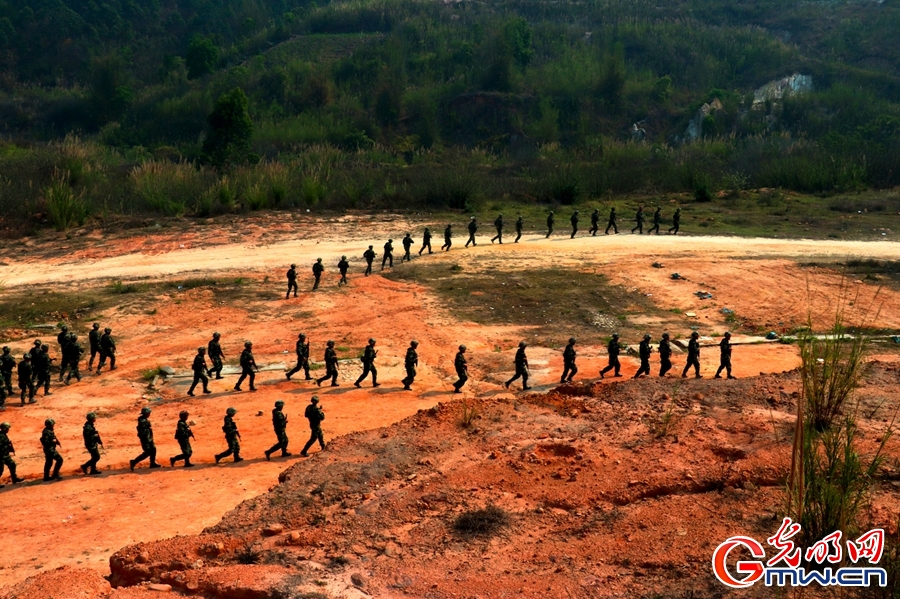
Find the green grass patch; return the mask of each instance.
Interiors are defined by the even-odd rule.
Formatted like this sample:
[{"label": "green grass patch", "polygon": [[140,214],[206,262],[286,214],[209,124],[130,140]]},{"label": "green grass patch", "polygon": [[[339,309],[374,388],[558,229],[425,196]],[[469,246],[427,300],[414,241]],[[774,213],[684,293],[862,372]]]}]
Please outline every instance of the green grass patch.
[{"label": "green grass patch", "polygon": [[34,324],[47,323],[70,322],[76,318],[85,318],[94,317],[100,310],[112,304],[109,297],[94,293],[73,293],[48,291],[41,293],[29,293],[10,295],[0,301],[0,332],[7,328],[24,327]]}]

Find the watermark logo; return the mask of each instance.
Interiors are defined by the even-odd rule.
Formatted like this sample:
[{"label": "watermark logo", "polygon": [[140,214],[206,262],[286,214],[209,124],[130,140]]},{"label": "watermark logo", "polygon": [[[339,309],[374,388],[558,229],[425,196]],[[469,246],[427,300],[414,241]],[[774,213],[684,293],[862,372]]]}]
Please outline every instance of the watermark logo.
[{"label": "watermark logo", "polygon": [[[749,588],[761,580],[765,586],[807,586],[815,582],[821,586],[866,587],[876,584],[881,587],[887,587],[887,574],[883,568],[875,567],[881,559],[884,546],[884,529],[872,529],[854,540],[847,540],[842,544],[842,531],[833,532],[806,549],[796,547],[793,539],[801,530],[802,526],[785,517],[778,531],[765,542],[774,548],[774,555],[767,561],[765,547],[754,538],[743,536],[730,537],[716,548],[712,558],[712,568],[717,579],[726,586],[736,589]],[[737,548],[741,548],[749,553],[753,560],[739,560],[732,568],[728,564],[729,554]],[[850,563],[854,564],[839,567],[840,563]]]}]

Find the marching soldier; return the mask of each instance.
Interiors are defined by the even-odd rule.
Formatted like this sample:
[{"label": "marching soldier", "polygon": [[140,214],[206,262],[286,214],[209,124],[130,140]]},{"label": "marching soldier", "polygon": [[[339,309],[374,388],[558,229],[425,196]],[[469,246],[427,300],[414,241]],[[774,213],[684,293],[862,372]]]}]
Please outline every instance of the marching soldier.
[{"label": "marching soldier", "polygon": [[111,336],[112,329],[107,326],[104,330],[104,334],[100,336],[100,361],[96,372],[98,375],[105,364],[108,357],[110,361],[110,370],[116,370],[116,347],[114,339]]},{"label": "marching soldier", "polygon": [[639,347],[640,368],[636,373],[633,378],[636,379],[645,374],[649,376],[650,374],[650,362],[649,362],[652,351],[650,343],[651,337],[649,334],[645,334],[642,341],[640,342]]},{"label": "marching soldier", "polygon": [[364,276],[368,276],[371,274],[373,262],[376,256],[372,245],[369,245],[367,250],[364,252],[363,256],[366,262],[367,266],[365,271]]},{"label": "marching soldier", "polygon": [[339,286],[348,284],[347,275],[349,268],[349,263],[346,256],[343,255],[337,266],[341,277],[338,284]]},{"label": "marching soldier", "polygon": [[60,347],[61,362],[60,367],[59,382],[63,382],[64,372],[68,365],[69,352],[67,350],[70,340],[67,325],[62,325],[61,330],[57,337],[57,340]]},{"label": "marching soldier", "polygon": [[313,291],[317,290],[319,286],[321,276],[325,269],[322,263],[322,258],[317,258],[317,260],[312,267],[312,271],[314,275],[314,282]]},{"label": "marching soldier", "polygon": [[255,379],[255,374],[253,369],[259,370],[252,353],[252,342],[247,341],[244,345],[244,349],[241,354],[240,359],[240,364],[242,372],[234,388],[237,391],[241,391],[241,385],[246,378],[249,377],[250,387],[250,391],[257,391],[254,385]]},{"label": "marching soldier", "polygon": [[595,236],[599,229],[600,212],[598,208],[595,208],[591,215],[591,227],[589,231],[592,236]]},{"label": "marching soldier", "polygon": [[289,299],[292,290],[295,298],[298,297],[298,288],[297,281],[296,264],[291,264],[289,269],[286,274],[287,281],[288,283],[288,287],[285,299]]},{"label": "marching soldier", "polygon": [[205,359],[206,351],[206,347],[200,346],[197,350],[197,354],[194,359],[192,365],[193,377],[193,381],[187,393],[188,396],[194,396],[194,390],[198,383],[202,383],[203,391],[204,395],[212,392],[207,388],[209,380],[207,376],[209,372]]},{"label": "marching soldier", "polygon": [[615,234],[618,234],[617,224],[617,220],[615,207],[612,207],[610,211],[608,222],[605,232],[608,236],[610,228],[613,229]]},{"label": "marching soldier", "polygon": [[[63,459],[58,452],[57,448],[62,446],[55,434],[54,428],[55,424],[55,420],[51,419],[47,419],[41,437],[41,443],[45,457],[43,481],[62,480],[59,472],[63,463]],[[53,475],[49,474],[53,465]]]},{"label": "marching soldier", "polygon": [[217,464],[226,457],[234,455],[233,461],[237,463],[244,460],[240,456],[240,444],[241,436],[233,417],[237,412],[235,407],[227,408],[222,429],[225,434],[228,449],[224,452],[215,455],[215,463]]},{"label": "marching soldier", "polygon": [[497,218],[494,222],[494,225],[497,232],[497,235],[491,239],[491,243],[493,244],[495,240],[499,240],[499,243],[502,244],[502,233],[504,224],[502,214],[499,214]]},{"label": "marching soldier", "polygon": [[305,411],[305,417],[308,419],[311,432],[310,438],[299,455],[304,457],[308,457],[308,451],[317,440],[323,452],[326,448],[321,423],[325,418],[324,410],[318,405],[319,401],[318,395],[313,395],[310,402]]},{"label": "marching soldier", "polygon": [[270,455],[281,449],[281,457],[287,457],[293,455],[287,451],[289,441],[286,432],[286,428],[288,420],[287,416],[283,413],[284,401],[279,400],[275,402],[275,406],[272,413],[273,426],[278,442],[265,452],[266,461],[270,461]]},{"label": "marching soldier", "polygon": [[36,375],[36,389],[44,388],[44,396],[51,396],[50,388],[51,374],[50,375],[51,364],[53,360],[49,355],[49,347],[45,344],[41,344],[40,350],[32,360]]},{"label": "marching soldier", "polygon": [[208,342],[207,349],[207,354],[211,360],[213,368],[208,371],[210,376],[215,373],[215,379],[222,379],[221,373],[223,368],[224,353],[221,348],[220,341],[221,335],[217,332],[213,332],[213,338]]},{"label": "marching soldier", "polygon": [[421,248],[418,253],[421,257],[422,252],[427,248],[429,254],[433,254],[432,250],[431,241],[432,235],[429,228],[426,227],[423,234],[423,244]]},{"label": "marching soldier", "polygon": [[728,380],[731,379],[737,378],[732,375],[731,356],[732,354],[731,333],[726,331],[723,338],[720,343],[720,365],[716,373],[715,378],[721,378],[721,373],[723,369],[726,370]]},{"label": "marching soldier", "polygon": [[143,407],[137,422],[137,433],[143,452],[129,462],[130,471],[134,471],[136,465],[149,457],[150,463],[149,468],[159,468],[162,466],[156,462],[157,449],[154,440],[151,422],[149,418],[152,411],[149,407]]},{"label": "marching soldier", "polygon": [[5,387],[7,394],[12,395],[12,373],[16,366],[16,361],[14,357],[11,353],[11,349],[7,346],[2,347],[2,355],[0,355],[0,386]]},{"label": "marching soldier", "polygon": [[78,336],[70,333],[69,342],[64,350],[68,355],[64,355],[64,362],[69,366],[69,371],[67,376],[64,381],[66,385],[70,385],[70,379],[74,376],[78,382],[81,380],[80,369],[79,371],[80,360],[84,353],[84,349],[78,341]]},{"label": "marching soldier", "polygon": [[465,245],[466,249],[470,243],[474,246],[476,246],[475,233],[476,235],[477,227],[476,217],[472,216],[468,225],[469,238]]},{"label": "marching soldier", "polygon": [[93,370],[93,363],[96,356],[101,353],[100,346],[100,340],[101,334],[99,330],[100,324],[96,322],[92,324],[92,328],[88,335],[90,350],[90,356],[88,368],[89,372]]},{"label": "marching soldier", "polygon": [[392,254],[393,250],[392,239],[389,239],[384,246],[384,252],[382,261],[381,266],[381,270],[384,270],[385,264],[389,261],[389,265],[392,269],[393,263],[393,259]]},{"label": "marching soldier", "polygon": [[653,217],[653,226],[648,230],[648,234],[652,234],[655,230],[658,236],[661,222],[661,208],[662,207],[658,206],[655,211]]},{"label": "marching soldier", "polygon": [[636,216],[636,225],[631,231],[632,235],[635,230],[639,230],[639,234],[643,234],[644,217],[643,212],[643,205],[640,205],[637,211]]},{"label": "marching soldier", "polygon": [[454,364],[458,379],[454,384],[454,393],[462,393],[461,388],[464,386],[468,379],[467,361],[464,355],[467,349],[465,345],[459,345],[458,352],[455,357]]},{"label": "marching soldier", "polygon": [[673,231],[676,236],[680,229],[680,225],[681,211],[680,207],[678,207],[673,215],[673,226],[667,231],[672,235]]},{"label": "marching soldier", "polygon": [[377,356],[377,352],[375,349],[376,340],[372,338],[370,338],[361,358],[363,365],[363,372],[354,384],[358,389],[371,371],[372,377],[373,387],[377,387],[381,385],[377,382],[377,369],[375,368],[374,361]]},{"label": "marching soldier", "polygon": [[33,374],[32,361],[32,356],[27,352],[17,366],[18,384],[21,391],[21,405],[25,405],[26,390],[28,394],[28,403],[34,403],[35,389],[34,383],[32,379]]},{"label": "marching soldier", "polygon": [[404,386],[404,390],[411,390],[411,385],[414,381],[417,374],[416,368],[418,364],[417,348],[418,344],[417,340],[412,340],[405,356],[405,365],[407,376],[401,381]]},{"label": "marching soldier", "polygon": [[[13,444],[8,436],[11,425],[7,421],[0,424],[0,477],[2,477],[4,466],[9,469],[12,484],[16,484],[25,480],[16,476],[17,465],[10,454],[15,454],[15,450]],[[0,485],[1,488],[5,485]]]},{"label": "marching soldier", "polygon": [[564,369],[560,382],[561,384],[573,382],[573,378],[578,371],[576,364],[576,359],[577,353],[575,349],[576,340],[573,336],[563,351]]},{"label": "marching soldier", "polygon": [[297,365],[285,375],[289,381],[292,376],[301,370],[301,368],[305,370],[305,380],[312,380],[309,371],[309,364],[308,360],[309,356],[309,343],[306,342],[306,337],[304,333],[299,333],[297,341],[295,345],[295,350],[297,357]]},{"label": "marching soldier", "polygon": [[622,348],[619,343],[619,334],[617,333],[613,335],[607,347],[608,351],[608,365],[600,371],[600,376],[602,380],[605,374],[611,370],[614,370],[614,377],[621,377],[620,370],[619,354]]},{"label": "marching soldier", "polygon": [[523,229],[523,216],[519,215],[515,224],[515,227],[517,235],[513,243],[518,243],[522,235]]},{"label": "marching soldier", "polygon": [[669,339],[669,335],[666,331],[662,336],[658,349],[660,356],[660,366],[659,377],[664,377],[667,372],[672,368],[671,358],[672,352]]},{"label": "marching soldier", "polygon": [[190,460],[192,456],[192,448],[190,440],[195,437],[188,421],[189,412],[182,410],[179,414],[179,419],[174,437],[178,442],[182,454],[180,454],[170,458],[170,466],[174,467],[176,462],[184,460],[184,467],[193,467],[194,465]]},{"label": "marching soldier", "polygon": [[576,234],[578,229],[579,215],[579,211],[576,209],[570,219],[572,227],[572,231],[570,239],[574,238]]},{"label": "marching soldier", "polygon": [[414,242],[412,238],[410,233],[408,232],[402,240],[402,244],[404,248],[404,255],[401,260],[401,264],[404,261],[411,261],[411,256],[410,252]]},{"label": "marching soldier", "polygon": [[699,359],[700,355],[699,332],[693,331],[688,346],[688,352],[687,361],[682,374],[682,378],[686,378],[689,369],[692,365],[695,370],[695,378],[702,378],[700,371],[700,366]]},{"label": "marching soldier", "polygon": [[448,251],[448,253],[452,244],[452,225],[448,224],[444,231],[444,243],[441,247],[441,250]]},{"label": "marching soldier", "polygon": [[547,228],[548,232],[545,238],[549,238],[553,232],[555,219],[553,211],[550,211],[546,220]]},{"label": "marching soldier", "polygon": [[520,341],[514,360],[515,368],[515,373],[513,377],[505,383],[505,387],[509,389],[510,384],[521,377],[522,379],[523,390],[528,390],[532,388],[527,385],[529,375],[527,358],[525,352],[527,345],[524,341]]},{"label": "marching soldier", "polygon": [[103,445],[101,437],[95,426],[96,416],[96,412],[89,412],[86,416],[86,421],[83,427],[83,437],[84,445],[90,455],[90,459],[79,467],[85,475],[95,475],[101,472],[95,467],[99,461],[100,457],[99,447]]},{"label": "marching soldier", "polygon": [[316,380],[317,386],[321,386],[321,383],[331,378],[331,386],[335,387],[340,385],[337,383],[338,371],[338,359],[334,348],[335,344],[334,340],[329,340],[325,351],[324,358],[326,372],[324,376]]}]

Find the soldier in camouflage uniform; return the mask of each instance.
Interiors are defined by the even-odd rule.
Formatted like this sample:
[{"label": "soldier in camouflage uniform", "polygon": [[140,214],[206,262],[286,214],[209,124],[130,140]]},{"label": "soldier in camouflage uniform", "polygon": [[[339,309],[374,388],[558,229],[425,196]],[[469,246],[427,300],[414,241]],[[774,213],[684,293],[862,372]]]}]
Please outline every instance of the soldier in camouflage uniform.
[{"label": "soldier in camouflage uniform", "polygon": [[78,341],[78,336],[71,333],[69,337],[70,341],[64,351],[68,352],[68,356],[64,356],[64,361],[68,364],[69,372],[64,382],[68,386],[73,376],[79,381],[81,380],[79,367],[81,358],[85,352],[83,347]]},{"label": "soldier in camouflage uniform", "polygon": [[49,396],[53,394],[50,391],[51,374],[50,372],[53,359],[49,355],[49,348],[46,344],[42,344],[36,358],[33,357],[32,360],[36,376],[36,389],[44,388],[44,396]]},{"label": "soldier in camouflage uniform", "polygon": [[[0,426],[0,477],[2,477],[4,466],[9,469],[12,483],[15,484],[25,480],[16,476],[16,471],[17,467],[16,463],[10,455],[15,453],[14,447],[8,435],[11,425],[7,422],[3,422]],[[4,485],[0,485],[1,489]]]},{"label": "soldier in camouflage uniform", "polygon": [[612,228],[615,234],[618,234],[617,223],[616,210],[613,206],[610,211],[608,222],[605,232],[608,236],[610,228]]},{"label": "soldier in camouflage uniform", "polygon": [[662,335],[658,350],[660,355],[660,366],[659,377],[663,377],[672,367],[671,359],[672,351],[669,340],[670,336],[667,332]]},{"label": "soldier in camouflage uniform", "polygon": [[116,347],[114,339],[111,336],[112,329],[108,327],[104,329],[104,333],[100,338],[100,361],[96,372],[98,375],[105,364],[108,357],[110,361],[110,369],[111,371],[116,369]]},{"label": "soldier in camouflage uniform", "polygon": [[326,448],[321,423],[325,418],[324,412],[318,404],[320,399],[315,394],[311,399],[311,403],[306,407],[305,416],[308,419],[311,432],[310,438],[299,455],[304,457],[308,457],[308,451],[317,440],[323,452]]},{"label": "soldier in camouflage uniform", "polygon": [[306,335],[301,332],[295,345],[295,350],[297,357],[297,364],[293,369],[286,373],[286,377],[289,381],[293,375],[303,369],[305,372],[305,380],[312,380],[309,371],[309,344],[306,340]]},{"label": "soldier in camouflage uniform", "polygon": [[[58,452],[57,447],[62,447],[54,432],[55,421],[52,419],[47,419],[41,437],[41,443],[43,450],[45,459],[43,481],[62,480],[59,472],[63,463],[63,459]],[[52,465],[53,471],[52,476],[50,473]]]},{"label": "soldier in camouflage uniform", "polygon": [[340,286],[348,284],[347,275],[349,268],[349,263],[346,256],[343,255],[337,266],[338,270],[341,275],[338,285]]},{"label": "soldier in camouflage uniform", "polygon": [[401,262],[406,261],[411,261],[411,248],[414,242],[409,231],[402,240],[402,245],[404,249],[404,255],[401,260]]},{"label": "soldier in camouflage uniform", "polygon": [[576,363],[576,358],[577,354],[575,348],[576,340],[573,336],[563,351],[564,369],[560,382],[561,384],[573,382],[573,377],[577,374],[578,370]]},{"label": "soldier in camouflage uniform", "polygon": [[493,244],[495,240],[499,240],[499,243],[502,244],[502,236],[504,224],[502,214],[499,214],[496,220],[495,218],[494,225],[497,232],[497,235],[491,239],[491,243]]},{"label": "soldier in camouflage uniform", "polygon": [[14,357],[11,353],[11,349],[7,346],[2,347],[2,355],[0,355],[0,386],[5,387],[7,394],[12,395],[13,391],[12,384],[12,373],[16,366],[16,361]]},{"label": "soldier in camouflage uniform", "polygon": [[272,413],[273,428],[278,442],[269,449],[265,451],[266,460],[269,461],[272,454],[280,449],[282,457],[287,457],[293,455],[287,450],[289,440],[286,431],[288,419],[283,410],[285,402],[280,400],[275,402],[275,406]]},{"label": "soldier in camouflage uniform", "polygon": [[476,217],[472,216],[468,225],[469,237],[465,245],[466,249],[470,243],[474,246],[478,245],[477,244],[475,239],[475,235],[477,231],[477,226]]},{"label": "soldier in camouflage uniform", "polygon": [[661,207],[658,206],[655,211],[653,217],[653,226],[648,230],[648,234],[652,234],[655,230],[658,236],[661,222]]},{"label": "soldier in camouflage uniform", "polygon": [[448,251],[448,253],[450,249],[452,244],[452,225],[448,224],[444,231],[444,243],[441,247],[441,250]]},{"label": "soldier in camouflage uniform", "polygon": [[81,470],[85,474],[95,475],[101,473],[96,467],[100,457],[99,447],[103,445],[102,439],[95,426],[96,416],[96,412],[89,412],[86,416],[86,421],[83,427],[83,438],[85,447],[90,455],[90,459],[85,463],[80,466]]},{"label": "soldier in camouflage uniform", "polygon": [[207,354],[211,360],[212,364],[212,368],[208,371],[211,377],[215,372],[215,379],[222,379],[221,373],[223,368],[223,360],[225,357],[220,344],[220,333],[214,331],[213,338],[208,342],[207,349]]},{"label": "soldier in camouflage uniform", "polygon": [[195,465],[190,461],[193,452],[190,440],[194,437],[188,419],[189,413],[183,410],[179,414],[179,419],[174,437],[178,442],[182,454],[180,454],[170,458],[170,466],[174,467],[176,462],[184,460],[184,467],[192,467]]},{"label": "soldier in camouflage uniform", "polygon": [[523,222],[523,216],[519,215],[515,224],[516,236],[514,243],[518,243],[522,235],[524,223]]},{"label": "soldier in camouflage uniform", "polygon": [[321,387],[321,383],[331,378],[332,379],[331,386],[340,386],[337,382],[338,372],[338,359],[334,347],[335,343],[333,340],[329,340],[325,351],[324,358],[326,372],[324,376],[316,380],[317,385]]},{"label": "soldier in camouflage uniform", "polygon": [[143,407],[137,422],[137,432],[142,449],[142,453],[135,458],[129,461],[130,470],[134,471],[136,465],[145,459],[150,458],[150,468],[158,468],[162,466],[156,462],[157,449],[155,445],[151,423],[149,417],[152,411],[149,407]]},{"label": "soldier in camouflage uniform", "polygon": [[429,228],[425,227],[423,235],[423,244],[418,253],[421,257],[422,252],[427,248],[429,254],[432,254],[432,247],[431,243],[432,235]]},{"label": "soldier in camouflage uniform", "polygon": [[575,210],[570,219],[570,222],[572,227],[572,231],[570,239],[573,239],[576,235],[578,230],[579,216],[579,211]]},{"label": "soldier in camouflage uniform", "polygon": [[619,334],[613,334],[611,341],[608,344],[608,365],[600,371],[600,376],[602,380],[605,374],[611,370],[614,370],[614,377],[621,377],[620,370],[621,367],[618,356],[622,348],[619,343]]},{"label": "soldier in camouflage uniform", "polygon": [[737,378],[732,376],[731,355],[732,355],[731,332],[726,332],[720,343],[720,365],[716,373],[715,378],[721,378],[721,371],[726,370],[728,380]]},{"label": "soldier in camouflage uniform", "polygon": [[455,357],[454,364],[458,379],[454,384],[454,393],[462,393],[461,388],[464,386],[468,379],[467,361],[464,355],[467,349],[465,345],[459,345],[458,352]]},{"label": "soldier in camouflage uniform", "polygon": [[312,267],[312,271],[314,275],[314,285],[312,289],[314,291],[318,289],[320,282],[321,276],[325,269],[322,263],[322,258],[318,258],[316,262]]},{"label": "soldier in camouflage uniform", "polygon": [[246,378],[249,377],[250,387],[250,391],[257,391],[254,385],[255,379],[254,367],[258,372],[258,367],[252,354],[252,342],[247,341],[244,345],[244,349],[241,354],[239,362],[242,369],[242,372],[234,388],[235,391],[241,391],[241,385]]},{"label": "soldier in camouflage uniform", "polygon": [[514,360],[515,369],[515,373],[512,378],[505,382],[505,386],[508,390],[512,383],[521,377],[522,379],[523,390],[528,390],[532,388],[527,384],[529,376],[527,358],[525,352],[527,345],[524,341],[520,341]]},{"label": "soldier in camouflage uniform", "polygon": [[547,234],[545,238],[549,238],[553,233],[555,220],[554,212],[550,211],[547,218],[546,222],[547,226]]},{"label": "soldier in camouflage uniform", "polygon": [[699,332],[693,331],[688,346],[688,351],[687,362],[683,370],[682,378],[686,378],[690,367],[694,366],[695,372],[695,378],[702,378],[700,371],[700,366],[699,359],[700,355]]},{"label": "soldier in camouflage uniform", "polygon": [[187,393],[188,396],[194,396],[194,390],[198,383],[202,383],[203,391],[204,395],[212,392],[207,388],[209,380],[207,375],[209,371],[205,360],[206,348],[200,345],[197,350],[197,354],[194,359],[192,365],[193,377],[193,381]]},{"label": "soldier in camouflage uniform", "polygon": [[234,463],[244,461],[240,456],[240,442],[241,436],[235,423],[233,417],[237,412],[236,408],[230,406],[226,411],[222,429],[225,434],[228,448],[225,452],[215,455],[215,463],[217,464],[226,457],[234,455]]},{"label": "soldier in camouflage uniform", "polygon": [[392,257],[393,250],[392,239],[389,239],[383,247],[384,251],[383,257],[381,265],[381,270],[384,270],[385,265],[387,262],[392,269],[393,266],[393,255]]},{"label": "soldier in camouflage uniform", "polygon": [[27,391],[29,403],[34,403],[35,389],[34,383],[32,379],[33,374],[32,359],[31,354],[25,353],[22,358],[17,367],[18,385],[21,391],[21,405],[25,405],[26,391]]},{"label": "soldier in camouflage uniform", "polygon": [[677,235],[680,229],[681,208],[677,208],[673,216],[673,225],[668,231],[668,233],[673,233]]},{"label": "soldier in camouflage uniform", "polygon": [[636,379],[645,374],[649,376],[650,374],[650,362],[649,362],[652,351],[650,343],[651,337],[649,334],[645,334],[639,345],[639,350],[640,366],[633,378]]},{"label": "soldier in camouflage uniform", "polygon": [[297,281],[296,264],[291,264],[289,269],[286,274],[288,286],[285,299],[289,299],[291,292],[293,291],[295,299],[298,295],[298,288]]},{"label": "soldier in camouflage uniform", "polygon": [[417,349],[418,343],[416,340],[412,340],[405,356],[405,367],[407,375],[402,381],[405,390],[411,390],[411,385],[414,381],[417,374],[416,369],[418,362]]},{"label": "soldier in camouflage uniform", "polygon": [[643,205],[640,205],[636,213],[636,225],[631,231],[632,235],[637,229],[639,232],[639,234],[643,234],[643,228],[645,219],[643,213]]},{"label": "soldier in camouflage uniform", "polygon": [[591,227],[589,231],[591,236],[595,236],[599,229],[600,212],[598,208],[595,208],[591,215]]},{"label": "soldier in camouflage uniform", "polygon": [[373,249],[373,245],[369,245],[367,250],[364,252],[363,256],[366,262],[367,266],[365,270],[364,276],[369,276],[372,271],[372,265],[375,258],[376,254]]},{"label": "soldier in camouflage uniform", "polygon": [[60,347],[60,351],[61,359],[59,375],[59,382],[63,381],[64,372],[68,365],[69,352],[67,351],[67,347],[70,341],[70,339],[67,325],[62,325],[60,333],[57,336],[57,340]]},{"label": "soldier in camouflage uniform", "polygon": [[370,372],[372,375],[373,387],[377,387],[381,385],[377,382],[377,369],[375,368],[374,361],[377,356],[377,352],[375,349],[376,340],[370,337],[368,344],[364,350],[364,354],[361,358],[363,365],[363,372],[354,384],[357,388],[361,387],[361,382],[366,379]]},{"label": "soldier in camouflage uniform", "polygon": [[95,322],[93,324],[88,336],[89,337],[90,355],[88,370],[93,371],[93,363],[95,358],[100,352],[100,340],[101,334],[99,330],[100,324]]}]

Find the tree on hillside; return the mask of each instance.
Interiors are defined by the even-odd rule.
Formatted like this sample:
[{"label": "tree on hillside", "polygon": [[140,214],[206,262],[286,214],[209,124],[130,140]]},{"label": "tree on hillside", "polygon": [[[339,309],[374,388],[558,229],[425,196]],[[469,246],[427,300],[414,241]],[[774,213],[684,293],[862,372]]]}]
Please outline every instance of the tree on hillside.
[{"label": "tree on hillside", "polygon": [[185,58],[188,69],[188,77],[192,79],[198,78],[210,73],[213,71],[219,59],[219,50],[211,39],[197,35],[192,39]]},{"label": "tree on hillside", "polygon": [[511,20],[506,27],[506,37],[512,53],[513,58],[520,69],[524,70],[533,58],[535,53],[532,44],[532,30],[524,18],[519,17]]},{"label": "tree on hillside", "polygon": [[230,92],[223,94],[217,101],[213,110],[207,118],[209,130],[203,145],[204,160],[218,168],[224,168],[234,164],[246,162],[250,156],[250,151],[253,132],[253,125],[248,112],[248,100],[243,90],[238,87]]}]

